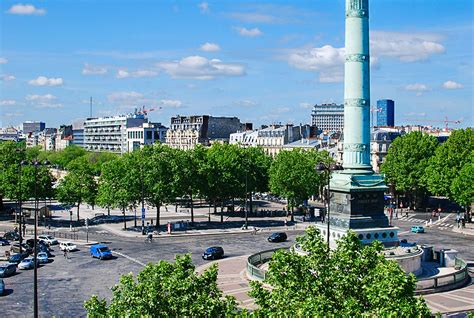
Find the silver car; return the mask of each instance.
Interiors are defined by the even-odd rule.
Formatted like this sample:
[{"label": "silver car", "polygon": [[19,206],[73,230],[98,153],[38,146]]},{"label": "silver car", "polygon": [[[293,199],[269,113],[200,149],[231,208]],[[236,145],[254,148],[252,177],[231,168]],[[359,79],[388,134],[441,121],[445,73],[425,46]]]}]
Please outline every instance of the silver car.
[{"label": "silver car", "polygon": [[[27,258],[23,260],[18,264],[18,269],[22,270],[25,269],[33,269],[34,267],[34,259],[32,258]],[[37,263],[37,267],[39,264],[39,260]]]},{"label": "silver car", "polygon": [[39,235],[38,238],[39,240],[44,242],[45,244],[50,245],[56,245],[60,243],[51,235]]}]

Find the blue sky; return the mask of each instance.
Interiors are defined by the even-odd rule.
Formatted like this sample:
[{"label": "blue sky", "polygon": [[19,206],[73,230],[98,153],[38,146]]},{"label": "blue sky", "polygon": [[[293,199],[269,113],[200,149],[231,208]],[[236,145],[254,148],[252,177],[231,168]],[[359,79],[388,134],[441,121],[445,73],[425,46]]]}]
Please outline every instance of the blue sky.
[{"label": "blue sky", "polygon": [[[243,121],[258,125],[278,122],[309,123],[312,105],[318,103],[343,101],[344,17],[344,0],[284,1],[171,1],[133,0],[33,1],[24,2],[1,0],[0,87],[1,126],[16,125],[26,120],[42,120],[52,127],[89,116],[89,97],[94,97],[93,116],[104,116],[129,112],[136,107],[158,108],[148,117],[169,126],[170,116],[177,115],[206,114],[238,117]],[[443,126],[442,119],[462,120],[462,124],[451,127],[473,126],[473,5],[471,0],[370,0],[370,15],[372,68],[371,73],[371,104],[375,105],[378,98],[395,99],[396,124],[410,123]]]}]

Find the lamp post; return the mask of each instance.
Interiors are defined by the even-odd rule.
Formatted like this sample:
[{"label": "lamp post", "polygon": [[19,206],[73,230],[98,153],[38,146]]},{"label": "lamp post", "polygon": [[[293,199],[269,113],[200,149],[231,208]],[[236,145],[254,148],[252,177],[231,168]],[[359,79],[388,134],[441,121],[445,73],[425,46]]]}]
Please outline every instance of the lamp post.
[{"label": "lamp post", "polygon": [[33,258],[34,264],[34,317],[37,318],[38,316],[38,294],[37,271],[37,253],[38,255],[37,246],[37,231],[38,215],[37,217],[39,204],[38,191],[38,167],[50,165],[48,161],[42,163],[35,159],[31,163],[23,162],[22,161],[22,165],[29,165],[33,166],[35,170],[34,175],[35,180],[34,185],[35,204],[34,207],[34,260]]},{"label": "lamp post", "polygon": [[327,180],[327,193],[326,197],[327,205],[327,215],[326,219],[327,227],[327,237],[328,253],[330,250],[330,195],[330,185],[331,171],[334,171],[339,170],[337,171],[343,170],[343,169],[342,165],[338,164],[331,164],[327,165],[322,162],[321,162],[317,164],[315,168],[318,173],[322,173],[326,172]]}]

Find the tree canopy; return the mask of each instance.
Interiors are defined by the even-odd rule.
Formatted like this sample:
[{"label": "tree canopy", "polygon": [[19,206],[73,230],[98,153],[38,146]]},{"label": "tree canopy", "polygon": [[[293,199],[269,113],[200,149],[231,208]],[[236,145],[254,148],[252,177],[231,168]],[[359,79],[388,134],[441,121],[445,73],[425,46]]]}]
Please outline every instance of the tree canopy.
[{"label": "tree canopy", "polygon": [[237,313],[236,303],[233,297],[223,295],[217,286],[217,264],[213,265],[200,275],[196,274],[190,255],[178,256],[173,264],[165,261],[161,261],[155,264],[148,264],[135,278],[132,274],[122,275],[120,283],[112,288],[113,296],[109,303],[104,299],[100,299],[96,296],[92,296],[84,305],[87,311],[88,317],[220,317],[229,316]]},{"label": "tree canopy", "polygon": [[395,261],[387,260],[381,252],[384,247],[378,242],[365,247],[352,231],[339,240],[337,248],[328,254],[327,247],[317,228],[309,227],[305,235],[296,239],[307,255],[302,255],[286,250],[280,250],[274,253],[270,263],[265,282],[270,285],[270,290],[260,282],[251,282],[252,289],[250,295],[255,298],[258,307],[254,313],[258,317],[274,316],[281,317],[291,316],[302,317],[359,317],[363,316],[384,317],[390,316],[403,317],[430,317],[430,313],[423,299],[414,297],[416,279],[414,275],[406,275]]}]

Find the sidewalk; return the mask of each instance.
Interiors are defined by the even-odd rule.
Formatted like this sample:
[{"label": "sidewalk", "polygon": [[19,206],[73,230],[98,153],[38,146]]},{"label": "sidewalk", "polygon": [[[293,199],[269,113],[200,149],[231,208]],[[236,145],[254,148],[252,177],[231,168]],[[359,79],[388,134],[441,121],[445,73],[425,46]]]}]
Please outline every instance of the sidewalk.
[{"label": "sidewalk", "polygon": [[453,230],[454,232],[461,233],[465,235],[474,235],[474,223],[466,223],[464,228],[460,227],[461,228],[454,227]]}]

